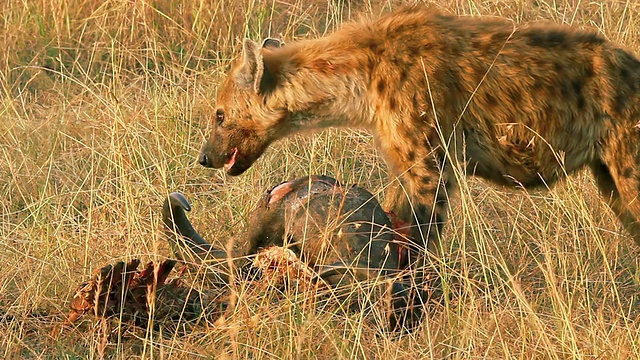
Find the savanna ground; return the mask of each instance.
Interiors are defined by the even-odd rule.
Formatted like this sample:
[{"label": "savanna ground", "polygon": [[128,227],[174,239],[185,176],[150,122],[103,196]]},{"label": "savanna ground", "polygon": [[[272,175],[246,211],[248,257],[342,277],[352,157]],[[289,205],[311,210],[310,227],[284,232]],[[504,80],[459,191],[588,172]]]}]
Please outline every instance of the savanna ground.
[{"label": "savanna ground", "polygon": [[[545,193],[493,187],[474,179],[461,183],[444,237],[449,259],[440,269],[444,280],[456,278],[456,291],[444,286],[445,299],[431,310],[415,333],[396,339],[380,331],[374,312],[344,314],[331,307],[314,309],[293,298],[273,303],[262,295],[251,295],[238,288],[238,300],[224,324],[198,326],[182,334],[147,331],[106,337],[99,323],[86,322],[52,337],[52,327],[62,319],[75,285],[105,263],[139,256],[144,261],[169,257],[168,247],[158,238],[160,203],[169,191],[182,191],[195,207],[190,217],[205,238],[227,246],[230,235],[241,232],[257,199],[266,188],[285,180],[309,174],[329,174],[346,183],[358,183],[382,198],[387,181],[385,169],[365,132],[327,131],[316,136],[279,142],[245,175],[234,179],[195,164],[205,126],[191,116],[195,103],[215,99],[218,84],[243,38],[281,37],[288,40],[320,36],[361,12],[375,14],[400,5],[392,1],[204,1],[40,0],[36,1],[4,1],[0,13],[0,353],[1,358],[385,358],[640,358],[640,251],[602,201],[588,173],[578,174]],[[596,28],[608,38],[640,53],[640,3],[633,0],[571,1],[532,0],[436,1],[445,12],[470,15],[501,16],[517,22],[542,20]],[[193,275],[194,287],[203,287],[201,277]]]}]

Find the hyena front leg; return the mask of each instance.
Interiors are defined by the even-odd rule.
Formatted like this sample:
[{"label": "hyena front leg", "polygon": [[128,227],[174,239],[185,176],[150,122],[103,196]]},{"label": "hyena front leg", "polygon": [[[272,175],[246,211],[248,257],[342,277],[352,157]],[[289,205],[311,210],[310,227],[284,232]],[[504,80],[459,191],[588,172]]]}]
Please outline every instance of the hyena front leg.
[{"label": "hyena front leg", "polygon": [[443,253],[440,239],[443,226],[446,220],[448,208],[448,199],[454,187],[455,181],[448,171],[441,171],[440,167],[430,161],[424,166],[415,166],[404,173],[397,190],[389,192],[386,203],[396,205],[391,208],[399,218],[410,224],[409,238],[411,242],[410,261],[413,272],[413,280],[419,287],[433,289],[437,287],[438,276],[434,277],[432,255],[439,259]]},{"label": "hyena front leg", "polygon": [[425,168],[424,173],[418,177],[408,173],[405,177],[409,188],[413,190],[410,193],[410,222],[412,226],[410,234],[414,242],[419,246],[435,254],[442,254],[442,249],[440,238],[443,227],[447,219],[448,201],[454,183],[448,178],[447,173],[438,169],[431,169]]},{"label": "hyena front leg", "polygon": [[396,182],[387,193],[385,200],[385,208],[392,211],[401,219],[410,225],[409,235],[412,242],[413,253],[418,254],[427,250],[434,254],[441,254],[440,234],[447,217],[448,205],[448,199],[455,187],[448,170],[442,166],[442,162],[431,156],[411,165],[411,167],[400,174]]}]

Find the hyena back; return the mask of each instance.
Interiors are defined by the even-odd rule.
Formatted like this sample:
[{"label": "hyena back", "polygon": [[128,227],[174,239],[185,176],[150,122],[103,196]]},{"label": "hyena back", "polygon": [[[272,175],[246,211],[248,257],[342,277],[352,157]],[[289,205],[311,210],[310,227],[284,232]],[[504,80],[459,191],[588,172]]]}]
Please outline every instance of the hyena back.
[{"label": "hyena back", "polygon": [[565,174],[590,166],[602,194],[635,240],[640,246],[640,62],[636,57],[593,32],[559,25],[516,25],[502,20],[442,15],[430,7],[416,6],[402,9],[377,19],[348,24],[329,36],[283,45],[270,38],[261,46],[245,40],[242,59],[232,68],[219,93],[216,106],[210,112],[210,136],[201,149],[199,162],[206,167],[225,168],[230,175],[239,175],[249,168],[272,142],[296,133],[329,127],[364,128],[371,132],[392,176],[399,179],[406,196],[392,192],[387,200],[401,218],[415,225],[412,235],[416,246],[437,249],[438,234],[445,219],[448,193],[454,189],[453,166],[464,163],[468,173],[499,183],[533,187],[552,183]]}]

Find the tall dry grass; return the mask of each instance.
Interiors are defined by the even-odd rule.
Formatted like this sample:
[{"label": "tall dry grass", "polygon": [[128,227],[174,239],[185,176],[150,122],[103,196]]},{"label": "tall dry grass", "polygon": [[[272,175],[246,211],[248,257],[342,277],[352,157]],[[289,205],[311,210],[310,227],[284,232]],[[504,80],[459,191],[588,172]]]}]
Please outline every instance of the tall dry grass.
[{"label": "tall dry grass", "polygon": [[[448,259],[440,266],[446,301],[432,309],[417,332],[398,339],[380,332],[372,312],[344,314],[331,307],[309,308],[294,296],[274,304],[268,294],[250,295],[240,286],[238,301],[224,326],[195,328],[184,334],[149,333],[106,338],[99,324],[85,324],[53,338],[49,333],[66,307],[74,286],[106,262],[126,258],[158,259],[169,255],[165,244],[158,240],[160,203],[169,191],[183,191],[195,206],[191,218],[206,238],[225,246],[231,235],[242,231],[251,208],[264,189],[283,180],[314,173],[331,175],[347,183],[359,183],[383,197],[387,173],[372,147],[369,135],[351,131],[328,131],[310,138],[297,138],[276,144],[245,176],[233,178],[194,165],[205,127],[191,119],[195,102],[214,99],[218,83],[242,38],[282,37],[287,40],[320,36],[360,13],[377,14],[399,5],[394,1],[202,1],[42,0],[3,2],[0,16],[0,184],[0,357],[9,358],[327,358],[640,358],[640,342],[638,250],[601,200],[590,177],[582,173],[546,192],[527,193],[516,189],[495,188],[477,180],[461,180],[444,238]],[[543,20],[598,28],[607,37],[640,53],[640,4],[632,0],[573,1],[516,0],[460,1],[437,1],[444,11],[461,14],[501,16],[517,22]],[[204,286],[199,275],[193,275],[194,286]]]}]

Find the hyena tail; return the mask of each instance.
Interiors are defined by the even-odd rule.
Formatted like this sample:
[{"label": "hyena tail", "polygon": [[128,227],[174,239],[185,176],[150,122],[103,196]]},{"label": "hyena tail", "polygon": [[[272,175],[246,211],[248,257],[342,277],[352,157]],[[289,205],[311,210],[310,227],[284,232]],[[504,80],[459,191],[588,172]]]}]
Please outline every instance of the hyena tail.
[{"label": "hyena tail", "polygon": [[592,170],[600,192],[638,246],[640,246],[640,129],[630,128],[614,132],[603,146],[600,160],[592,165]]}]

